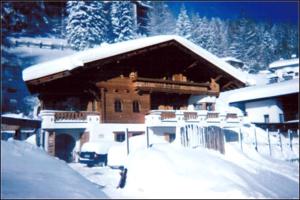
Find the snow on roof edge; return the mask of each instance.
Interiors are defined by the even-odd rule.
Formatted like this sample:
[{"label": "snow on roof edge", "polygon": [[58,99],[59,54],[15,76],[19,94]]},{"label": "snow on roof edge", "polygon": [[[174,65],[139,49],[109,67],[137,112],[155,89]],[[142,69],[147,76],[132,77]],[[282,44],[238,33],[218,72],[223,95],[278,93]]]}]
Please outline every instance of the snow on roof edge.
[{"label": "snow on roof edge", "polygon": [[79,52],[72,55],[50,61],[37,64],[29,67],[23,70],[22,75],[24,81],[28,81],[43,77],[52,74],[58,73],[64,71],[70,71],[74,69],[79,67],[83,67],[85,63],[106,58],[127,52],[157,44],[169,41],[174,40],[210,62],[217,67],[222,70],[244,83],[247,83],[247,77],[246,73],[240,71],[232,66],[211,53],[186,39],[182,37],[175,35],[158,35],[160,36],[155,36],[126,41],[107,45],[94,48]]},{"label": "snow on roof edge", "polygon": [[263,85],[251,86],[243,88],[233,90],[220,93],[220,99],[229,102],[227,103],[241,102],[253,100],[263,99],[266,98],[270,98],[278,96],[286,95],[290,94],[299,93],[299,78],[295,79],[271,84]]},{"label": "snow on roof edge", "polygon": [[273,62],[269,64],[269,68],[278,68],[291,65],[296,65],[298,64],[299,66],[299,58],[293,58],[295,59],[282,60],[278,60]]}]

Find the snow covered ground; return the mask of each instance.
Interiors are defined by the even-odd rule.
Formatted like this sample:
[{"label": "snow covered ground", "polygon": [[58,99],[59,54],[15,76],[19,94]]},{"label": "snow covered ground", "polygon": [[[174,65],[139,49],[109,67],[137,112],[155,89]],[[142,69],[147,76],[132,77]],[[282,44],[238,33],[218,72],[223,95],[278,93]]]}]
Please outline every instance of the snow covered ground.
[{"label": "snow covered ground", "polygon": [[107,197],[98,186],[92,183],[73,170],[63,161],[49,155],[37,147],[24,141],[8,140],[10,141],[1,141],[1,198],[70,198],[107,198]]},{"label": "snow covered ground", "polygon": [[166,143],[159,143],[153,144],[151,148],[142,148],[138,141],[144,141],[141,139],[135,139],[137,145],[132,141],[129,142],[140,147],[133,151],[126,157],[124,165],[128,170],[126,184],[123,189],[117,188],[120,179],[119,170],[106,167],[95,167],[91,168],[79,163],[73,163],[69,165],[94,183],[102,187],[104,192],[111,198],[299,198],[299,162],[289,162],[276,159],[256,152],[252,145],[245,144],[242,153],[239,142],[226,143],[226,154],[223,155],[215,151],[202,148],[192,149],[185,148]]},{"label": "snow covered ground", "polygon": [[[1,176],[2,198],[137,198],[289,198],[299,198],[299,152],[299,144],[294,146],[293,151],[289,152],[288,148],[284,149],[286,155],[298,157],[298,161],[292,162],[277,159],[274,155],[279,152],[275,150],[272,158],[266,152],[257,152],[252,142],[251,132],[243,131],[245,136],[242,152],[239,142],[229,142],[225,144],[225,156],[216,151],[200,147],[193,149],[186,148],[161,141],[157,138],[150,148],[146,148],[146,139],[144,135],[130,138],[130,154],[126,156],[125,142],[117,146],[114,151],[109,150],[109,163],[115,163],[118,159],[128,170],[125,188],[117,188],[120,180],[120,170],[107,167],[88,167],[84,164],[76,163],[68,164],[61,160],[50,156],[34,145],[34,137],[25,141],[16,141],[11,139],[7,141],[1,141],[1,159],[2,163]],[[258,135],[258,141],[264,141],[264,137]],[[125,151],[121,155],[119,151]]]}]

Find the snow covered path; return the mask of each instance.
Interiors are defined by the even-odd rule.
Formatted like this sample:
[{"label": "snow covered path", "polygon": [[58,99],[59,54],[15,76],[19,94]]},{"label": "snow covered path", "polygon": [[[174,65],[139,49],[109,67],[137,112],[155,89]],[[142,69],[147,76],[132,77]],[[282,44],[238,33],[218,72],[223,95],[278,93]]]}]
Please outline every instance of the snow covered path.
[{"label": "snow covered path", "polygon": [[12,140],[14,141],[1,141],[1,190],[1,198],[63,198],[61,199],[70,198],[80,198],[84,199],[89,198],[107,198],[107,197],[98,186],[92,183],[73,170],[63,161],[48,155],[44,151],[33,145],[20,141]]}]

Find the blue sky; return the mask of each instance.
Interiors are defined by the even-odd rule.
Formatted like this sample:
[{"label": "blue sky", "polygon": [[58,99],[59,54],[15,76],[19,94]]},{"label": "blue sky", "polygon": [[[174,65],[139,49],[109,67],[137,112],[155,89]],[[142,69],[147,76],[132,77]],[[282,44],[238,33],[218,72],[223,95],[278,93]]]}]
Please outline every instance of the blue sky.
[{"label": "blue sky", "polygon": [[299,8],[298,10],[299,3],[296,1],[254,1],[243,2],[239,1],[221,1],[217,2],[199,1],[175,1],[173,2],[169,2],[167,3],[172,11],[177,15],[179,11],[182,4],[184,3],[189,13],[194,12],[198,12],[200,16],[215,17],[219,17],[223,19],[233,19],[238,17],[242,10],[251,18],[257,21],[267,21],[275,23],[281,22],[288,23],[298,24]]}]

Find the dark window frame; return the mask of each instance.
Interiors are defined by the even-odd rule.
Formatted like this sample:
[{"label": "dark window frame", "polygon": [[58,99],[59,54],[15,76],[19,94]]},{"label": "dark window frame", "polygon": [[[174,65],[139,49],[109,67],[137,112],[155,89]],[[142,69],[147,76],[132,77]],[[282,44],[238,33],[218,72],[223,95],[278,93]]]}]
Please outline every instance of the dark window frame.
[{"label": "dark window frame", "polygon": [[139,113],[140,111],[140,105],[139,101],[135,100],[132,102],[132,111],[135,113]]},{"label": "dark window frame", "polygon": [[122,110],[122,103],[120,99],[115,99],[114,104],[114,111],[117,112],[122,112],[123,108]]}]

